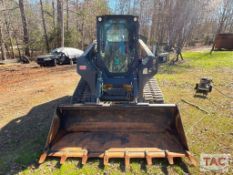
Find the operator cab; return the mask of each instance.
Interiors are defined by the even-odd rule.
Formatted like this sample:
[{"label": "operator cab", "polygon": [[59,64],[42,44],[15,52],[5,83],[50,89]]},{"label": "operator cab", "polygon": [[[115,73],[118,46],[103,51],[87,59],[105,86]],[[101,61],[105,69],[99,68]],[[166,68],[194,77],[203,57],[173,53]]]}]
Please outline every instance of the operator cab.
[{"label": "operator cab", "polygon": [[138,17],[129,15],[122,17],[122,15],[109,15],[105,16],[101,16],[97,17],[97,57],[98,63],[97,65],[102,71],[104,98],[105,101],[108,93],[112,100],[112,97],[116,93],[118,97],[121,94],[123,98],[128,97],[124,100],[130,100],[128,99],[132,94],[132,88],[134,72],[135,72],[137,68],[136,66],[139,60],[137,51],[138,45],[138,27],[139,29]]},{"label": "operator cab", "polygon": [[98,17],[97,19],[99,27],[98,28],[99,30],[97,35],[99,40],[98,50],[99,56],[102,60],[108,72],[113,74],[115,73],[119,74],[120,73],[127,73],[132,62],[137,54],[136,52],[137,44],[137,27],[138,25],[137,21],[137,17],[129,16],[123,19],[121,18],[116,18],[119,16],[115,16],[109,19],[105,16],[106,17]]}]

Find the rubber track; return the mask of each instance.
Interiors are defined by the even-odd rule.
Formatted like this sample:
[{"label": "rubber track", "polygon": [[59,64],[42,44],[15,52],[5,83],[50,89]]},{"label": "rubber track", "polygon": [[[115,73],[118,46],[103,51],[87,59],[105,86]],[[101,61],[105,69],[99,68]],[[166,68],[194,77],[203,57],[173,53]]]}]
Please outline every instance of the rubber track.
[{"label": "rubber track", "polygon": [[152,77],[146,84],[144,88],[143,93],[144,101],[148,103],[164,103],[164,100],[162,92],[160,89],[156,79]]},{"label": "rubber track", "polygon": [[[156,79],[155,78],[151,78],[146,84],[144,88],[143,93],[144,102],[149,103],[153,103],[151,104],[158,103],[164,103],[164,100],[162,92],[159,87]],[[88,86],[85,81],[81,80],[79,81],[84,81],[80,83],[76,89],[72,99],[72,103],[79,103],[90,102],[91,97],[90,92],[90,90]]]},{"label": "rubber track", "polygon": [[76,89],[75,90],[74,94],[73,94],[71,103],[73,104],[78,103],[90,102],[91,98],[90,90],[85,80],[81,79],[80,79],[79,83]]}]

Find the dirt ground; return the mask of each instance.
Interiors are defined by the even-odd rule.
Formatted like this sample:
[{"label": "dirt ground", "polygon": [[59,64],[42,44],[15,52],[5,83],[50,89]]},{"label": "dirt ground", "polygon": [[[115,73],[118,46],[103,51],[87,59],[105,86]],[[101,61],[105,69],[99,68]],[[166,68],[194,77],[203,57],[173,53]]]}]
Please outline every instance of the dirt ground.
[{"label": "dirt ground", "polygon": [[75,66],[60,66],[49,68],[40,68],[37,64],[24,65],[20,64],[0,66],[0,85],[0,112],[1,110],[0,119],[1,119],[0,124],[1,128],[13,119],[25,114],[29,111],[31,107],[51,100],[65,96],[69,96],[73,94],[74,89],[78,82],[79,78],[78,74],[76,73]]},{"label": "dirt ground", "polygon": [[[54,110],[58,104],[64,103],[68,103],[73,92],[79,80],[79,76],[76,72],[76,65],[70,66],[70,65],[45,68],[41,68],[35,62],[27,65],[17,64],[13,64],[0,66],[0,129],[0,151],[2,159],[0,159],[0,174],[4,174],[5,171],[13,174],[19,170],[18,164],[25,163],[27,164],[30,160],[27,156],[26,152],[33,154],[35,150],[40,152],[43,147],[30,147],[34,142],[41,138],[42,143],[47,134],[48,130]],[[26,158],[24,155],[25,151]],[[18,149],[16,149],[18,144]],[[35,155],[35,160],[37,159]]]}]

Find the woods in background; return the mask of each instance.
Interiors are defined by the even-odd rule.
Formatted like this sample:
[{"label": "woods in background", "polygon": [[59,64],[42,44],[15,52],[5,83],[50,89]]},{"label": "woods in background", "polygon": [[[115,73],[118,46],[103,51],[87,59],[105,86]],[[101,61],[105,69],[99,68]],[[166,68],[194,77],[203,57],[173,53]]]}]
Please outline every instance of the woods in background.
[{"label": "woods in background", "polygon": [[211,45],[217,33],[226,32],[233,32],[233,0],[140,0],[50,0],[0,0],[0,45],[1,59],[13,58],[16,56],[26,55],[31,57],[42,52],[48,52],[54,48],[63,46],[83,49],[91,42],[95,39],[95,20],[97,15],[110,14],[130,14],[139,16],[141,28],[140,33],[147,38],[148,44],[152,46],[156,44],[166,43],[171,47],[177,47],[182,48],[186,45],[192,46],[198,43]]},{"label": "woods in background", "polygon": [[122,0],[118,0],[118,6],[114,10],[115,13],[132,14],[140,16],[141,33],[148,38],[148,44],[153,45],[156,43],[162,44],[163,43],[167,43],[171,47],[175,46],[182,49],[184,45],[194,46],[197,43],[207,44],[211,44],[217,33],[226,32],[233,32],[233,0],[132,0],[126,1]]},{"label": "woods in background", "polygon": [[19,56],[24,55],[31,57],[39,53],[47,51],[48,52],[53,48],[65,46],[68,47],[74,47],[82,49],[89,43],[93,41],[95,37],[95,23],[96,15],[108,14],[111,13],[106,0],[89,0],[87,1],[69,0],[0,0],[0,37],[1,59],[12,58],[15,53]]}]

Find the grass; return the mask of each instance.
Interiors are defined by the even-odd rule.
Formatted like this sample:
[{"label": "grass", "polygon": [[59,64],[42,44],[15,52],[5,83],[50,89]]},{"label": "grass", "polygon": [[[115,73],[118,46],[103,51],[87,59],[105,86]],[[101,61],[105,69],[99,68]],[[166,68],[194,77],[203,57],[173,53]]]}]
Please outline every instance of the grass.
[{"label": "grass", "polygon": [[183,56],[188,60],[190,61],[190,65],[191,65],[197,68],[209,69],[218,68],[233,68],[233,52],[226,51],[224,52],[212,52],[212,54],[209,54],[209,52],[184,52]]},{"label": "grass", "polygon": [[[233,61],[233,52],[213,52],[211,56],[206,52],[185,52],[183,55],[185,59],[184,63],[179,63],[175,65],[162,64],[158,75],[156,76],[163,92],[167,103],[174,103],[178,104],[181,114],[184,128],[190,149],[198,160],[201,153],[233,153],[233,113],[230,105],[233,99],[229,98],[233,91]],[[130,170],[124,171],[124,162],[121,160],[112,160],[109,166],[103,167],[102,160],[96,159],[91,159],[86,165],[82,166],[79,159],[69,159],[60,167],[58,159],[54,158],[49,159],[42,165],[38,166],[36,162],[45,140],[46,134],[42,133],[40,138],[33,138],[23,145],[17,146],[13,146],[14,150],[11,155],[2,154],[0,158],[0,174],[8,172],[13,175],[15,171],[10,171],[10,166],[4,163],[6,159],[15,157],[11,162],[20,167],[17,172],[24,175],[33,174],[53,174],[57,175],[68,174],[72,175],[75,174],[93,175],[100,174],[109,174],[113,175],[124,174],[178,174],[180,175],[188,173],[195,174],[200,174],[199,167],[185,166],[186,161],[179,161],[174,165],[168,165],[166,159],[155,159],[153,166],[149,167],[146,165],[145,160],[140,159],[132,160]],[[209,95],[207,99],[197,98],[193,97],[195,84],[202,76],[212,77],[214,82],[213,92]],[[199,110],[183,102],[181,98],[196,104],[210,112],[206,114]],[[219,93],[217,89],[221,90],[223,94]]]},{"label": "grass", "polygon": [[[184,127],[190,148],[197,158],[199,157],[201,153],[228,153],[232,154],[233,150],[233,139],[232,135],[233,131],[232,127],[233,125],[233,114],[231,104],[232,104],[233,90],[233,52],[215,52],[211,55],[206,52],[185,52],[183,55],[185,59],[185,63],[179,63],[174,66],[167,64],[161,66],[161,70],[157,77],[158,80],[165,97],[166,102],[178,103],[180,109]],[[195,85],[201,77],[212,77],[214,83],[213,86],[213,91],[207,99],[193,98]],[[206,114],[182,102],[181,99],[191,102],[210,112]],[[199,174],[199,170],[198,167],[190,167],[190,173]],[[220,90],[223,94],[219,93]]]}]

